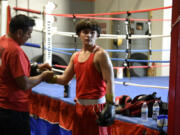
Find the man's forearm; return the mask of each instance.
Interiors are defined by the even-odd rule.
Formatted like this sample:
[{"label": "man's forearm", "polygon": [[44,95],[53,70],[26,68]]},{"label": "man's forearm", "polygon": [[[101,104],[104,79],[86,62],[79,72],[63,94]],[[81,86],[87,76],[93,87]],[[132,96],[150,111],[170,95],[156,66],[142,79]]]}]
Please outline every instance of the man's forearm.
[{"label": "man's forearm", "polygon": [[43,75],[41,74],[36,76],[30,77],[28,78],[27,85],[28,89],[30,89],[37,85],[42,81],[43,81]]}]

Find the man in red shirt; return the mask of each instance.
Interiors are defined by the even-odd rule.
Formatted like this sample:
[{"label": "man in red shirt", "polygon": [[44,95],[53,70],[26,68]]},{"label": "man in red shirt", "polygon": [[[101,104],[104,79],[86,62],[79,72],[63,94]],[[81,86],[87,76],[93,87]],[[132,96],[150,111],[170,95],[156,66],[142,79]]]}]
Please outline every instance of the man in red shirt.
[{"label": "man in red shirt", "polygon": [[[28,97],[32,87],[36,86],[38,84],[42,81],[44,81],[53,77],[53,72],[48,70],[43,72],[39,75],[30,77],[30,73],[31,67],[28,58],[20,46],[24,44],[31,36],[32,31],[35,24],[34,20],[24,15],[17,15],[11,19],[9,27],[9,31],[8,35],[3,35],[5,36],[0,37],[0,62],[1,60],[0,67],[0,135],[30,135],[29,116],[29,110],[28,105],[29,99]],[[47,64],[43,64],[38,66],[33,66],[42,69],[50,69],[51,67]]]},{"label": "man in red shirt", "polygon": [[[67,84],[72,79],[75,74],[76,78],[76,109],[75,113],[74,126],[72,132],[73,135],[110,135],[111,133],[108,126],[112,124],[114,119],[114,115],[115,113],[113,103],[114,105],[114,75],[111,61],[109,57],[107,52],[96,44],[96,40],[100,35],[100,26],[95,20],[83,19],[77,23],[76,28],[76,33],[80,38],[82,42],[82,47],[81,51],[74,53],[71,58],[70,62],[67,67],[65,71],[62,75],[58,75],[54,77],[51,81],[51,83]],[[104,107],[105,104],[105,109]],[[99,111],[99,116],[98,114]]]}]

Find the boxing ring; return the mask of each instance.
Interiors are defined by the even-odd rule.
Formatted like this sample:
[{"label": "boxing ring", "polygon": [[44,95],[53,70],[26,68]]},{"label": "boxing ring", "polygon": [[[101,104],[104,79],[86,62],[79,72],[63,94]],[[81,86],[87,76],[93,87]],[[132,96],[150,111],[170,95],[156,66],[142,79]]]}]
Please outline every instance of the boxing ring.
[{"label": "boxing ring", "polygon": [[[131,67],[132,68],[141,68],[150,69],[161,67],[167,67],[170,65],[154,66],[153,63],[169,63],[169,61],[156,60],[152,60],[152,52],[168,51],[166,50],[153,50],[151,46],[151,38],[162,38],[171,36],[169,35],[152,35],[150,30],[151,28],[151,21],[170,21],[170,19],[133,19],[128,17],[126,18],[115,18],[95,17],[101,15],[107,15],[110,13],[105,13],[103,14],[77,14],[75,18],[85,18],[105,20],[112,20],[125,21],[127,31],[126,35],[102,34],[100,39],[114,39],[118,41],[120,39],[126,40],[127,45],[125,50],[112,50],[108,49],[107,52],[116,52],[125,53],[126,58],[111,58],[112,61],[123,61],[123,67],[114,67],[114,70],[123,69],[127,69],[127,76],[119,79],[115,77],[115,96],[127,95],[133,98],[138,95],[143,94],[151,94],[156,91],[157,97],[161,97],[163,102],[168,102],[168,95],[169,77],[157,77],[153,76],[147,77],[129,77]],[[76,80],[74,79],[70,82],[69,97],[64,99],[64,88],[62,85],[54,84],[48,84],[44,82],[33,88],[30,97],[30,113],[31,135],[71,135],[72,131],[73,119],[74,108],[75,103],[74,100],[75,96]],[[137,135],[146,133],[148,135],[158,135],[162,129],[157,127],[157,123],[149,117],[147,121],[143,121],[141,118],[133,117],[127,117],[116,113],[116,118],[115,123],[111,126],[113,135],[128,135],[137,134]],[[129,21],[148,21],[149,31],[148,35],[133,35],[128,31],[129,27]],[[148,39],[149,44],[149,48],[146,50],[131,50],[131,44],[130,40],[135,39],[144,39]],[[45,49],[49,52],[63,53],[67,55],[72,55],[72,53],[66,51],[74,51],[74,49],[68,48],[54,48],[46,45]],[[130,55],[133,51],[136,52],[147,52],[149,56],[148,60],[140,60],[130,59]],[[72,32],[68,32],[52,31],[49,36],[54,34],[62,36],[73,37],[78,37]],[[113,13],[114,14],[126,14],[140,12],[144,12],[156,10],[167,9],[171,8],[171,6],[161,8],[137,11],[133,11]],[[73,18],[76,15],[72,14],[63,15],[65,14],[47,14],[49,15],[65,17]],[[134,66],[129,64],[132,62],[145,62],[148,64],[144,66]],[[27,10],[22,8],[15,7],[14,10],[27,11]],[[43,13],[32,10],[29,12],[41,14]],[[36,47],[40,47],[29,43],[28,46]],[[163,127],[163,131],[167,132],[167,127]],[[60,67],[65,68],[61,64]],[[39,30],[35,30],[38,31],[43,31]]]},{"label": "boxing ring", "polygon": [[[149,31],[148,35],[132,35],[129,30],[130,25],[130,21],[136,21],[139,19],[130,19],[129,16],[126,18],[110,18],[113,20],[118,20],[125,21],[126,31],[126,35],[101,34],[100,39],[105,39],[126,40],[126,50],[112,50],[108,49],[107,51],[110,52],[125,53],[125,58],[111,58],[112,61],[123,61],[123,67],[114,67],[114,69],[127,69],[127,75],[130,78],[115,79],[115,96],[128,95],[133,98],[134,97],[141,94],[151,94],[156,91],[158,97],[162,97],[163,102],[167,102],[168,94],[169,78],[167,77],[130,77],[130,69],[137,68],[146,68],[150,70],[153,68],[158,68],[158,66],[155,66],[151,63],[169,63],[169,61],[152,60],[152,52],[154,51],[159,52],[163,50],[153,50],[151,46],[151,38],[162,38],[171,36],[169,35],[151,35],[151,21],[170,21],[168,20],[161,20],[163,19],[155,20],[143,19],[138,21],[148,21]],[[73,79],[70,84],[70,93],[69,98],[64,98],[64,89],[62,85],[42,83],[33,89],[33,92],[30,97],[31,101],[30,107],[31,121],[31,134],[34,135],[42,135],[54,134],[52,135],[61,134],[72,134],[72,130],[73,120],[75,105],[74,99],[75,97],[75,79]],[[159,134],[162,129],[157,127],[157,123],[150,118],[146,121],[144,121],[140,118],[134,117],[128,117],[116,114],[116,118],[115,122],[111,127],[113,135],[117,135],[146,134]],[[134,39],[148,39],[149,45],[147,50],[131,50],[131,44],[130,40]],[[72,55],[71,51],[74,51],[74,48],[55,48],[51,46],[48,41],[46,48],[48,54],[54,52],[59,53],[63,53],[67,55]],[[146,52],[149,56],[149,60],[139,60],[131,59],[130,56],[133,51],[136,52]],[[72,32],[68,32],[52,31],[52,29],[48,29],[45,33],[49,31],[53,32],[49,35],[46,35],[50,40],[51,34],[76,38],[77,36]],[[144,66],[134,66],[130,64],[132,62],[147,62],[148,64]],[[76,15],[76,18],[81,18],[102,19],[99,17],[92,17],[92,14],[86,16]],[[52,15],[57,16],[64,16],[57,14],[48,14],[48,16]],[[163,131],[167,132],[167,127],[163,127]],[[63,17],[74,17],[75,15],[69,15]],[[138,12],[145,12],[144,11],[135,11]],[[47,26],[51,26],[51,24],[47,24]],[[171,8],[170,6],[165,8]],[[50,60],[48,57],[48,63]],[[109,17],[105,19],[110,19]],[[167,51],[166,49],[162,51]],[[122,14],[126,14],[126,12]],[[159,67],[165,67],[164,66]]]},{"label": "boxing ring", "polygon": [[[75,101],[74,103],[75,93],[76,81],[77,80],[73,79],[70,84],[70,93],[69,98],[64,98],[64,89],[63,85],[42,83],[37,86],[33,88],[33,91],[30,97],[31,101],[30,107],[31,121],[31,129],[32,135],[46,135],[50,134],[57,135],[61,134],[70,135],[71,133],[73,121],[72,122],[74,109]],[[138,134],[143,134],[144,131],[148,134],[152,134],[154,135],[159,134],[160,127],[159,129],[156,122],[150,118],[145,123],[141,118],[133,117],[129,117],[118,114],[116,114],[116,120],[112,127],[112,131],[113,135],[121,135],[127,134],[125,135]],[[168,89],[149,88],[145,88],[134,86],[127,86],[123,85],[115,84],[115,96],[125,95],[129,95],[130,97],[134,97],[140,94],[150,94],[153,92],[157,92],[157,96],[162,98],[163,102],[167,102],[168,93]],[[134,77],[136,78],[131,78],[131,82],[133,83],[135,82],[141,84],[150,84],[155,83],[152,85],[157,85],[167,87],[169,84],[169,77],[144,77],[138,78]],[[130,78],[124,78],[122,79],[114,79],[117,81],[128,81]],[[164,131],[168,130],[165,126]]]}]

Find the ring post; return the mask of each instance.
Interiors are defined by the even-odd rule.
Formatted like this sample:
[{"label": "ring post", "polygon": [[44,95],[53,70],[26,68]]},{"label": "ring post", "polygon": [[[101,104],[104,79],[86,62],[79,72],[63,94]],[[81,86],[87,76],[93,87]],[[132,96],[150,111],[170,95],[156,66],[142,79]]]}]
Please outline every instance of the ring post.
[{"label": "ring post", "polygon": [[44,61],[45,63],[49,63],[49,65],[52,65],[52,24],[54,19],[53,16],[49,15],[52,11],[53,9],[50,7],[51,5],[49,1],[48,3],[45,7],[45,14],[46,12],[45,17],[45,34],[44,32],[45,36],[45,40],[44,38],[45,42],[44,57]]}]

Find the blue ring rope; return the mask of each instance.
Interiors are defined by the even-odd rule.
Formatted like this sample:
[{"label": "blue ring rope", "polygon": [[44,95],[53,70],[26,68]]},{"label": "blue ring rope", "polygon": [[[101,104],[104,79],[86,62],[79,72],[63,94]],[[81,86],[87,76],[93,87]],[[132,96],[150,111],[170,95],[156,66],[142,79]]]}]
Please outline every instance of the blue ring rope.
[{"label": "blue ring rope", "polygon": [[[57,48],[53,47],[53,50],[70,51],[74,51],[78,50],[78,51],[81,49],[76,49],[76,50],[73,48]],[[26,46],[38,48],[42,48],[41,47],[39,44],[29,43],[25,43],[24,45]],[[108,49],[104,49],[108,52],[126,52],[126,50],[122,50]],[[155,49],[150,51],[154,52],[158,52],[167,51],[171,51],[168,49]],[[145,49],[143,50],[129,50],[132,52],[149,52],[149,49]]]},{"label": "blue ring rope", "polygon": [[38,44],[30,43],[25,43],[24,46],[33,47],[37,48],[41,48],[42,47]]},{"label": "blue ring rope", "polygon": [[[53,47],[53,49],[57,50],[68,51],[75,51],[75,49],[71,48],[57,48]],[[104,49],[108,52],[126,52],[126,50],[120,50],[112,49],[114,50],[110,49]],[[167,51],[171,51],[168,49],[155,49],[150,51],[154,52],[158,52]],[[143,50],[129,50],[132,52],[149,52],[149,49],[145,49]],[[78,51],[81,49],[77,49]]]},{"label": "blue ring rope", "polygon": [[[170,63],[170,61],[166,61],[152,60],[141,60],[129,59],[115,58],[111,58],[111,60],[116,61],[120,61],[135,62],[144,62],[159,63]],[[72,55],[72,53],[66,52],[63,51],[67,51],[74,51],[76,50],[72,48],[52,48],[52,50],[51,49],[47,49],[54,52],[56,53],[60,53],[68,55]],[[25,43],[25,46],[35,47],[37,48],[41,48],[40,45],[32,43]],[[106,51],[113,52],[126,52],[126,50],[116,50],[106,49]],[[146,51],[149,52],[149,50],[147,49],[143,50],[130,50],[133,52],[142,52]],[[150,50],[153,51],[157,51],[155,52],[162,51],[169,51],[168,49],[164,50],[160,49],[161,50]],[[78,50],[78,51],[81,49],[75,49]],[[58,51],[61,50],[62,50],[62,51]],[[46,49],[48,48],[44,48]]]}]

